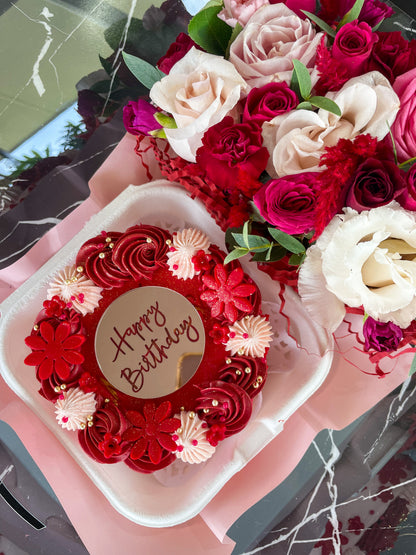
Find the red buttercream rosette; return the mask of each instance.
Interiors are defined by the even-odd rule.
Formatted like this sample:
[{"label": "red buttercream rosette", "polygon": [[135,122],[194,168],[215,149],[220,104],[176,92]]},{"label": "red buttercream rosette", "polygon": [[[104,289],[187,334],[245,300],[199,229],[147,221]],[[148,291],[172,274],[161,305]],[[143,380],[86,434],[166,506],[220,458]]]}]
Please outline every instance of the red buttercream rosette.
[{"label": "red buttercream rosette", "polygon": [[86,453],[92,458],[100,463],[111,464],[122,461],[129,455],[130,449],[130,444],[122,440],[122,435],[130,425],[121,411],[113,403],[107,403],[99,408],[95,413],[92,422],[92,426],[86,426],[85,429],[78,432],[78,438],[81,446]]},{"label": "red buttercream rosette", "polygon": [[246,425],[251,417],[252,409],[252,402],[250,397],[244,389],[235,384],[218,380],[209,383],[208,385],[200,387],[200,395],[196,401],[196,409],[200,418],[206,421],[209,426],[220,425],[225,427],[225,431],[224,438],[241,431]]},{"label": "red buttercream rosette", "polygon": [[120,232],[107,232],[90,239],[81,246],[76,259],[76,267],[82,267],[88,277],[98,286],[107,289],[115,287],[120,287],[127,281],[131,279],[130,275],[115,265],[113,259],[113,251],[121,234]]},{"label": "red buttercream rosette", "polygon": [[113,250],[113,261],[119,267],[121,271],[127,274],[136,281],[143,278],[149,279],[155,270],[166,262],[169,245],[165,242],[171,239],[171,235],[167,231],[157,227],[149,225],[136,225],[128,229],[120,238]]},{"label": "red buttercream rosette", "polygon": [[255,397],[263,387],[266,379],[267,371],[267,365],[264,359],[241,356],[231,356],[226,360],[226,364],[219,370],[218,376],[220,380],[230,383],[234,383],[245,390],[251,398]]},{"label": "red buttercream rosette", "polygon": [[55,402],[63,390],[67,390],[78,386],[79,379],[82,374],[83,370],[81,366],[77,366],[72,369],[69,377],[64,381],[59,378],[56,374],[52,374],[48,379],[41,379],[37,370],[36,376],[41,385],[39,392],[44,398],[50,401]]}]

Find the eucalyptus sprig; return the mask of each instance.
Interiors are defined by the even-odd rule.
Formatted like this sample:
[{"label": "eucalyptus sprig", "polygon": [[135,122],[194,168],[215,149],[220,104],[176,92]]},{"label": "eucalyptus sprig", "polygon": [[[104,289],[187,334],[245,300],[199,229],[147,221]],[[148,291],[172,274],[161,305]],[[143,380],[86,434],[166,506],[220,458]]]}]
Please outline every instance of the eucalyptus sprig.
[{"label": "eucalyptus sprig", "polygon": [[294,59],[293,61],[294,69],[291,80],[290,87],[303,101],[299,103],[296,109],[303,109],[312,110],[316,108],[320,108],[328,111],[338,116],[342,115],[340,108],[334,101],[326,97],[320,96],[311,96],[312,84],[310,74],[305,65],[298,60]]},{"label": "eucalyptus sprig", "polygon": [[291,252],[289,263],[295,265],[302,263],[306,253],[306,247],[301,240],[268,225],[262,225],[257,233],[252,233],[254,223],[251,221],[246,221],[242,227],[227,230],[226,237],[226,241],[230,252],[224,260],[224,264],[227,264],[233,260],[240,258],[251,253],[253,261],[264,262],[272,262],[280,260]]}]

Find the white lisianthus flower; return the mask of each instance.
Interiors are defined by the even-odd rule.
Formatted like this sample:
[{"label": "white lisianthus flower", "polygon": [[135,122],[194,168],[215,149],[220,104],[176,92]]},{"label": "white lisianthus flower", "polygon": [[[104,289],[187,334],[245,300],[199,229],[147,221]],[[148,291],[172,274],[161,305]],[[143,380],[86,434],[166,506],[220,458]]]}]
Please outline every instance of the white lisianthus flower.
[{"label": "white lisianthus flower", "polygon": [[300,269],[299,276],[299,293],[307,310],[316,321],[333,333],[345,316],[345,305],[352,307],[362,307],[368,315],[381,322],[392,322],[402,328],[406,328],[416,316],[416,213],[402,209],[395,201],[391,204],[359,213],[349,208],[344,209],[345,214],[335,216],[314,245],[308,249],[306,258]]},{"label": "white lisianthus flower", "polygon": [[203,52],[193,47],[188,53],[172,67],[168,75],[155,83],[150,91],[150,98],[159,107],[172,115],[177,125],[177,129],[165,129],[167,139],[175,153],[187,161],[195,162],[196,150],[202,145],[202,138],[206,130],[220,121],[234,109],[247,87],[246,83],[231,63],[221,57]]},{"label": "white lisianthus flower", "polygon": [[336,145],[340,138],[353,139],[358,135],[367,133],[380,140],[386,136],[397,115],[400,105],[399,99],[388,81],[381,73],[375,71],[351,79],[337,92],[330,92],[325,96],[336,102],[341,111],[341,117],[322,109],[316,112],[308,110],[295,110],[278,116],[269,122],[265,122],[262,129],[264,143],[270,154],[267,170],[273,178],[309,171],[322,171],[319,162],[325,148]]}]

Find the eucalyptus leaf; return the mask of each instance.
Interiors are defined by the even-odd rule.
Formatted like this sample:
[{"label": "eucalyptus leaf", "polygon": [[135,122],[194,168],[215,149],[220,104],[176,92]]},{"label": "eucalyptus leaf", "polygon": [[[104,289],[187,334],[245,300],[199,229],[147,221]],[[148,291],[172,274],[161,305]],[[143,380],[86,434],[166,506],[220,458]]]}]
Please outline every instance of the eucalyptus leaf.
[{"label": "eucalyptus leaf", "polygon": [[177,125],[173,117],[171,117],[161,112],[155,112],[154,117],[156,120],[162,127],[172,129],[176,129]]},{"label": "eucalyptus leaf", "polygon": [[164,77],[165,74],[144,60],[129,54],[123,51],[123,58],[128,68],[137,79],[145,86],[150,90],[154,84]]},{"label": "eucalyptus leaf", "polygon": [[416,371],[416,355],[415,355],[412,361],[412,362],[409,373],[409,377],[413,375]]},{"label": "eucalyptus leaf", "polygon": [[301,94],[299,84],[298,78],[295,70],[293,70],[290,83],[290,87],[292,91],[294,91],[298,98],[301,98]]},{"label": "eucalyptus leaf", "polygon": [[286,248],[290,252],[298,254],[305,252],[305,248],[303,244],[298,240],[290,235],[275,228],[269,227],[268,231],[273,238],[282,246]]},{"label": "eucalyptus leaf", "polygon": [[301,10],[305,15],[317,25],[330,36],[333,38],[335,37],[335,30],[331,27],[324,21],[314,14],[310,12],[303,10]]},{"label": "eucalyptus leaf", "polygon": [[314,110],[313,106],[310,101],[304,101],[300,103],[296,106],[296,109]]},{"label": "eucalyptus leaf", "polygon": [[246,249],[237,247],[226,256],[224,260],[224,265],[226,265],[227,264],[233,260],[240,258],[246,255],[249,251]]},{"label": "eucalyptus leaf", "polygon": [[222,8],[219,4],[204,9],[197,13],[191,20],[188,27],[189,36],[200,46],[206,51],[212,54],[223,56],[226,52],[228,44],[230,40],[232,32],[232,28],[223,21],[217,17]]},{"label": "eucalyptus leaf", "polygon": [[250,222],[246,221],[243,226],[243,237],[245,245],[243,246],[249,247],[248,237],[249,231],[249,223]]},{"label": "eucalyptus leaf", "polygon": [[313,96],[309,98],[309,102],[314,106],[323,109],[336,115],[341,117],[342,113],[338,105],[332,100],[326,97],[318,96]]},{"label": "eucalyptus leaf", "polygon": [[366,0],[356,0],[356,1],[352,7],[343,17],[337,27],[337,31],[338,30],[344,25],[357,19],[358,19],[359,16],[365,1]]},{"label": "eucalyptus leaf", "polygon": [[308,70],[305,65],[298,60],[293,59],[294,70],[297,76],[301,96],[304,100],[308,100],[310,96],[312,88],[312,84],[310,74]]}]

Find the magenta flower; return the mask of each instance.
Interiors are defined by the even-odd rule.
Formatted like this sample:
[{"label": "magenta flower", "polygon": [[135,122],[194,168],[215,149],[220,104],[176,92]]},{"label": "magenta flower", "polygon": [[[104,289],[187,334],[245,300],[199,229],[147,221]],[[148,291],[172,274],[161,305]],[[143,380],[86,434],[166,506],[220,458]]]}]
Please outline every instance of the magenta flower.
[{"label": "magenta flower", "polygon": [[85,336],[78,334],[70,335],[71,325],[67,322],[62,322],[55,329],[48,321],[44,321],[40,324],[39,335],[32,335],[25,338],[25,344],[32,349],[32,353],[25,358],[25,364],[32,366],[39,366],[38,373],[40,380],[46,380],[55,372],[59,378],[64,381],[69,377],[71,369],[73,365],[80,364],[84,361],[84,356],[78,351],[85,340]]}]

